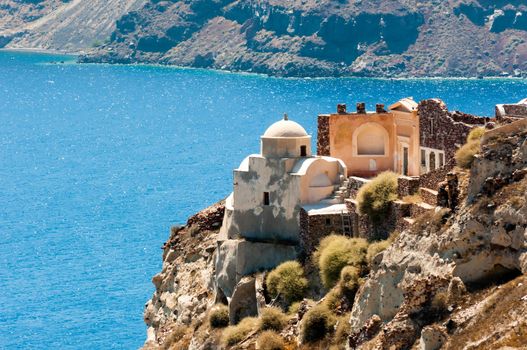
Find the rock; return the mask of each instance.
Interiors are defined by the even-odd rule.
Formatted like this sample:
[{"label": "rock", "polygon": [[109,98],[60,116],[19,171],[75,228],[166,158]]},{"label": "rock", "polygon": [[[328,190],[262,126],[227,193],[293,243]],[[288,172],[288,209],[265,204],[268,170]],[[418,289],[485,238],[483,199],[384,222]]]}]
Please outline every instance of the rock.
[{"label": "rock", "polygon": [[238,283],[235,288],[229,303],[229,316],[231,324],[237,324],[242,319],[246,317],[258,315],[258,304],[256,296],[256,279],[253,277],[243,277]]},{"label": "rock", "polygon": [[262,270],[269,270],[277,266],[283,262],[296,259],[297,253],[295,246],[279,244],[251,242],[243,240],[226,240],[219,243],[219,252],[216,262],[216,277],[217,285],[222,291],[224,295],[228,298],[233,294],[234,287],[241,277],[249,275]]},{"label": "rock", "polygon": [[446,328],[439,326],[428,326],[423,328],[421,332],[420,343],[420,350],[439,350],[446,341],[447,339]]}]

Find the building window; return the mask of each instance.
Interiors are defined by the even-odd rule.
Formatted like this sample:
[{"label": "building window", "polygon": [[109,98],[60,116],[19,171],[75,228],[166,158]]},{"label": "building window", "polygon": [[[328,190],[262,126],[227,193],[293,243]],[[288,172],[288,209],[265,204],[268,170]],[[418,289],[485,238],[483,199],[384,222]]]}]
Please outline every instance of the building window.
[{"label": "building window", "polygon": [[443,153],[439,153],[439,167],[443,167],[444,163],[444,155]]},{"label": "building window", "polygon": [[265,206],[269,206],[270,204],[270,193],[268,192],[264,192],[263,197],[263,201]]},{"label": "building window", "polygon": [[431,152],[429,156],[429,169],[430,171],[434,171],[436,168],[436,159],[435,152]]},{"label": "building window", "polygon": [[331,226],[331,218],[326,218],[325,221],[325,225],[327,226]]},{"label": "building window", "polygon": [[426,167],[426,152],[423,148],[421,151],[421,166]]},{"label": "building window", "polygon": [[302,157],[306,157],[307,155],[307,146],[304,145],[300,147],[300,156]]}]

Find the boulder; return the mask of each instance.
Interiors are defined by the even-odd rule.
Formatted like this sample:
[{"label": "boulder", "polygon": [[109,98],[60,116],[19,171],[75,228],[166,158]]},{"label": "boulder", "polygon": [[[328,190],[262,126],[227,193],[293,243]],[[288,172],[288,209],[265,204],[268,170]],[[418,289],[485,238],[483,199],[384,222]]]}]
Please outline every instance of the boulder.
[{"label": "boulder", "polygon": [[256,294],[256,279],[253,277],[243,277],[238,283],[235,288],[231,299],[229,303],[229,318],[231,324],[236,324],[245,317],[254,316],[258,316],[258,310]]},{"label": "boulder", "polygon": [[431,326],[424,327],[421,332],[420,343],[420,350],[436,350],[440,349],[447,339],[447,334],[445,328],[440,326],[435,325]]}]

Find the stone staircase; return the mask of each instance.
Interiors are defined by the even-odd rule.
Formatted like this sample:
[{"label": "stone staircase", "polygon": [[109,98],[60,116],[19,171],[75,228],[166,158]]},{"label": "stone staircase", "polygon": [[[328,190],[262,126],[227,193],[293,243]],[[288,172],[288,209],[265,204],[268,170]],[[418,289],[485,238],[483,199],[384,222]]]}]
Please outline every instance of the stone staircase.
[{"label": "stone staircase", "polygon": [[332,194],[327,198],[322,200],[321,202],[323,203],[330,204],[342,204],[346,198],[349,198],[349,192],[348,187],[349,181],[346,177],[341,183],[334,186],[334,190]]}]

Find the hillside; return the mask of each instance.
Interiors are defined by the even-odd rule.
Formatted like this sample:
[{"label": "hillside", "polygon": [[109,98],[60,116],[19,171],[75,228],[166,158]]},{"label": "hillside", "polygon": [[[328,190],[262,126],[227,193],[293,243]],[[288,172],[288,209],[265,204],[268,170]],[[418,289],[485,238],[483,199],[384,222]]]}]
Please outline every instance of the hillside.
[{"label": "hillside", "polygon": [[[410,228],[392,237],[387,248],[370,256],[366,274],[358,282],[358,290],[349,297],[344,290],[347,285],[342,274],[337,285],[329,291],[322,286],[317,269],[309,259],[303,262],[303,268],[309,281],[309,289],[304,295],[305,299],[289,311],[286,324],[279,327],[278,332],[287,349],[499,349],[523,349],[527,341],[527,279],[527,204],[525,194],[527,187],[527,130],[524,122],[518,126],[490,131],[483,137],[481,148],[470,169],[454,168],[459,180],[460,205],[454,210],[439,207],[434,211],[422,214]],[[231,336],[231,349],[253,349],[260,336],[261,321],[247,319],[242,326],[225,328],[211,327],[210,318],[216,304],[226,302],[215,294],[214,261],[220,256],[215,243],[224,212],[224,203],[217,203],[189,219],[186,226],[173,229],[164,249],[162,271],[152,279],[157,291],[146,306],[145,317],[149,332],[144,349],[216,349],[225,347],[226,333]],[[328,309],[334,322],[328,327],[318,322],[315,327],[327,333],[326,337],[315,343],[304,343],[307,314],[321,306]],[[259,272],[254,277],[257,294],[266,300],[257,299],[262,311],[270,305],[284,307],[280,298],[268,300],[270,280]]]},{"label": "hillside", "polygon": [[77,52],[99,45],[108,40],[109,36],[115,29],[115,21],[128,12],[139,8],[145,2],[141,0],[92,0],[88,1],[76,0],[29,0],[21,1],[7,0],[0,3],[0,46],[15,49],[30,49]]},{"label": "hillside", "polygon": [[192,0],[168,1],[150,0],[139,10],[130,12],[117,21],[117,30],[112,34],[110,43],[81,58],[82,62],[152,63],[253,72],[282,76],[388,76],[392,77],[427,76],[463,76],[467,77],[508,75],[519,76],[527,74],[527,4],[518,0],[459,0],[437,1],[398,0],[394,1],[298,0],[283,1],[269,0]]}]

